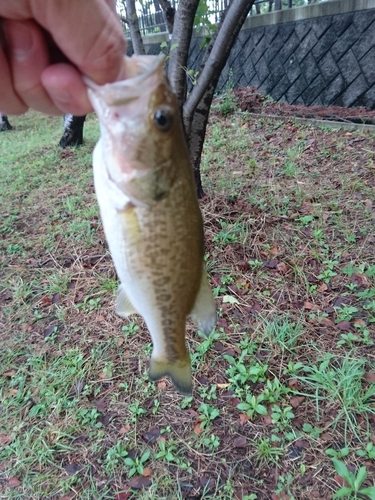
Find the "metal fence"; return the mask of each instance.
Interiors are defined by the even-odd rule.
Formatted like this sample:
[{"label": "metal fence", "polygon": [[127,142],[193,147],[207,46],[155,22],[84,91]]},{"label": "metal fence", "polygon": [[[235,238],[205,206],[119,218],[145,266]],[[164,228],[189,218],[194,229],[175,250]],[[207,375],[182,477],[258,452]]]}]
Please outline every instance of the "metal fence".
[{"label": "metal fence", "polygon": [[[142,36],[163,32],[167,32],[167,26],[164,11],[162,10],[158,0],[144,0],[136,2],[137,15]],[[331,0],[256,0],[253,5],[249,15],[258,15],[270,12],[322,2]],[[206,4],[207,8],[203,10],[203,15],[200,17],[202,26],[206,24],[215,24],[219,22],[221,14],[227,7],[229,0],[207,0]],[[126,19],[125,0],[117,0],[117,9],[123,19]],[[177,8],[178,4],[178,0],[171,0],[172,7]],[[130,37],[129,32],[125,23],[126,36]]]}]

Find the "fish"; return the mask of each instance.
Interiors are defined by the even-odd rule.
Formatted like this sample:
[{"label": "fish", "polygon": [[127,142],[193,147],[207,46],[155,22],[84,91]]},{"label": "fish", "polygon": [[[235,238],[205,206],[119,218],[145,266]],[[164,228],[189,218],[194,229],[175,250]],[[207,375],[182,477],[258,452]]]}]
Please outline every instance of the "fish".
[{"label": "fish", "polygon": [[100,137],[93,151],[94,184],[104,230],[110,253],[120,282],[116,302],[116,313],[124,319],[136,313],[142,316],[150,333],[153,345],[149,368],[149,380],[156,381],[167,375],[181,394],[192,395],[191,361],[185,338],[187,316],[191,317],[198,329],[208,336],[216,325],[216,311],[215,302],[204,265],[204,241],[203,220],[196,193],[193,171],[185,138],[177,99],[171,89],[164,70],[164,56],[144,56],[123,57],[127,79],[99,86],[85,76],[88,95],[99,121]]}]

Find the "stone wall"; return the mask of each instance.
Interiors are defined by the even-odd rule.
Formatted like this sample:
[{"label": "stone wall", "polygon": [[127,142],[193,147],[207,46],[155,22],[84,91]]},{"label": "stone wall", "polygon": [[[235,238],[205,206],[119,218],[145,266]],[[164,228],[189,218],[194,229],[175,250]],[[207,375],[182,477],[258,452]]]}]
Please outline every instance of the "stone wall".
[{"label": "stone wall", "polygon": [[[375,109],[375,0],[332,0],[322,3],[250,17],[246,22],[232,50],[217,87],[218,92],[238,86],[254,86],[274,99],[294,104],[316,105],[365,106],[370,109]],[[197,70],[203,53],[202,46],[203,37],[194,37],[191,46],[188,67]],[[159,53],[161,40],[166,38],[164,33],[158,40],[155,36],[145,40],[148,53]]]}]

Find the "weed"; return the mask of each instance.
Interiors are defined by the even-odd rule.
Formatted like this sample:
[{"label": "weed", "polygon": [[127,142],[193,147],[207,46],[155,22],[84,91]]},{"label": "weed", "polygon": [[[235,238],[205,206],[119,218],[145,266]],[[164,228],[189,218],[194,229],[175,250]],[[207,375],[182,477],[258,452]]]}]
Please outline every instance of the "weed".
[{"label": "weed", "polygon": [[131,458],[130,456],[125,457],[124,459],[124,463],[128,468],[128,476],[131,477],[136,474],[138,474],[142,475],[144,471],[144,465],[148,460],[151,454],[149,450],[145,450],[140,456],[136,456],[135,458]]},{"label": "weed", "polygon": [[371,498],[375,498],[375,487],[362,487],[367,477],[367,471],[365,466],[360,467],[356,474],[349,471],[344,462],[341,461],[336,458],[332,458],[332,461],[338,475],[344,479],[347,485],[348,486],[343,486],[334,494],[333,499],[346,497],[354,495],[354,499],[367,497]]},{"label": "weed", "polygon": [[201,404],[198,408],[197,413],[198,411],[198,419],[200,420],[202,428],[207,426],[212,422],[220,415],[220,411],[218,408],[211,406],[206,403],[201,403]]},{"label": "weed", "polygon": [[283,447],[278,446],[279,439],[274,436],[270,438],[260,438],[254,442],[256,449],[255,456],[260,462],[259,466],[261,467],[271,463],[277,464],[282,456],[284,455],[285,451]]},{"label": "weed", "polygon": [[272,410],[271,417],[272,421],[280,431],[284,431],[290,428],[291,422],[295,415],[292,411],[292,406],[287,406],[282,408],[277,405],[273,405]]},{"label": "weed", "polygon": [[312,389],[313,394],[305,394],[315,399],[316,408],[318,419],[319,417],[319,404],[322,399],[331,401],[337,408],[337,414],[333,421],[332,425],[335,426],[342,419],[344,422],[345,431],[344,435],[346,440],[348,426],[357,436],[357,415],[362,415],[366,418],[368,413],[374,414],[375,410],[372,406],[371,402],[375,395],[375,386],[370,386],[366,390],[362,384],[363,377],[365,373],[365,360],[352,358],[349,353],[341,360],[334,361],[332,355],[328,354],[321,360],[319,364],[304,367],[305,376],[298,375],[298,379]]},{"label": "weed", "polygon": [[252,418],[256,414],[265,415],[267,414],[267,410],[266,406],[265,406],[260,403],[265,399],[262,394],[257,397],[249,393],[246,396],[246,402],[240,403],[236,406],[240,410],[245,411],[246,415]]}]

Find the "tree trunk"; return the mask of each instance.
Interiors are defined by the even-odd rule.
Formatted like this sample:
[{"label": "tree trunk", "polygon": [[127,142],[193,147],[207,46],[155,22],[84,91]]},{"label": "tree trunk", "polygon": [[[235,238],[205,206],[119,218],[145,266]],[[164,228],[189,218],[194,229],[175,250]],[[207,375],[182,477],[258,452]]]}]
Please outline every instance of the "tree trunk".
[{"label": "tree trunk", "polygon": [[0,132],[10,130],[14,129],[13,128],[9,122],[8,118],[7,116],[0,113]]},{"label": "tree trunk", "polygon": [[139,27],[138,17],[136,11],[135,0],[125,0],[126,15],[130,32],[134,53],[138,55],[145,55],[145,50],[141,34]]},{"label": "tree trunk", "polygon": [[174,20],[174,24],[171,45],[176,47],[170,53],[168,69],[168,76],[173,91],[177,96],[180,107],[182,108],[186,97],[186,68],[190,44],[193,31],[193,23],[199,0],[180,0]]},{"label": "tree trunk", "polygon": [[203,197],[204,193],[201,181],[200,168],[201,156],[210,109],[215,89],[223,69],[225,65],[233,45],[244,22],[255,0],[234,0],[224,12],[216,32],[207,48],[205,55],[201,64],[199,77],[196,85],[190,94],[183,108],[183,119],[185,131],[188,141],[191,160],[193,165],[198,197]]},{"label": "tree trunk", "polygon": [[169,0],[159,0],[160,5],[164,11],[167,24],[167,28],[169,33],[172,34],[174,25],[175,10],[172,6]]},{"label": "tree trunk", "polygon": [[63,148],[70,146],[75,146],[83,144],[83,128],[86,117],[86,115],[82,116],[75,116],[67,113],[64,117],[64,129],[63,134],[59,142],[59,146]]}]

